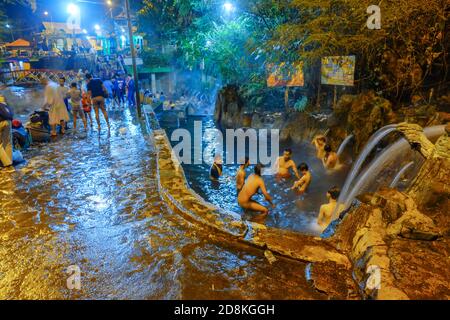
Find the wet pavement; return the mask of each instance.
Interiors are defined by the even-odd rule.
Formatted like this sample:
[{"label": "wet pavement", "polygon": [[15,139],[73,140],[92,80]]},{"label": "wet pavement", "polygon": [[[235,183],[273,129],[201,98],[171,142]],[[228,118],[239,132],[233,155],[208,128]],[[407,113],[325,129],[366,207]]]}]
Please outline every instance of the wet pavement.
[{"label": "wet pavement", "polygon": [[[48,144],[35,145],[25,153],[26,163],[16,167],[15,171],[0,168],[0,299],[319,299],[327,297],[312,289],[305,279],[305,264],[281,258],[271,266],[260,250],[213,237],[200,227],[193,225],[167,209],[159,196],[156,177],[155,157],[151,143],[129,110],[111,112],[111,134],[93,132],[74,135],[69,134]],[[81,270],[81,290],[69,289],[66,282],[70,275],[66,271],[71,265]]]}]

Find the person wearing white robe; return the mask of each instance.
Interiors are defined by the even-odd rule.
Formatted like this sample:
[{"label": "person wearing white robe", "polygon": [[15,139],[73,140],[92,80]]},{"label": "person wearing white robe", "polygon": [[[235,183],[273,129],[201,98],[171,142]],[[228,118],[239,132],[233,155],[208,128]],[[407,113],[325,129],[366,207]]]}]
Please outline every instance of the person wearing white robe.
[{"label": "person wearing white robe", "polygon": [[59,123],[61,126],[61,133],[64,134],[65,132],[65,122],[70,119],[66,106],[64,102],[64,98],[61,93],[58,89],[58,84],[49,80],[48,78],[44,78],[40,81],[45,85],[44,98],[44,102],[43,109],[49,111],[49,123],[52,129],[51,134],[52,136],[56,136],[56,127]]}]

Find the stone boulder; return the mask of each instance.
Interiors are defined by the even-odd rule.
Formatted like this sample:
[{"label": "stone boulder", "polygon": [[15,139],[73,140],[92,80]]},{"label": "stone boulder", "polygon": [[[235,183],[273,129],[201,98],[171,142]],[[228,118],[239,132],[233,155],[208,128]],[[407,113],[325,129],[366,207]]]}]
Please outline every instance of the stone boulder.
[{"label": "stone boulder", "polygon": [[[300,112],[292,112],[286,115],[284,122],[280,127],[280,141],[287,141],[289,140],[295,143],[300,143],[306,141],[310,141],[318,134],[323,134],[326,130],[326,121],[321,121],[315,118],[308,113]],[[277,127],[281,124],[281,120],[278,121]]]},{"label": "stone boulder", "polygon": [[355,138],[355,152],[359,152],[374,132],[383,126],[397,122],[398,118],[392,110],[392,104],[388,100],[376,95],[372,90],[358,95],[344,95],[340,98],[333,111],[333,116],[328,124],[330,131],[328,135],[329,142],[336,151],[340,144],[348,135],[353,134]]},{"label": "stone boulder", "polygon": [[[350,258],[354,266],[353,272],[366,297],[381,299],[415,299],[419,294],[417,286],[412,289],[406,281],[406,276],[414,274],[420,278],[416,271],[418,269],[426,270],[427,282],[427,292],[420,295],[422,299],[445,299],[448,295],[448,287],[443,286],[450,276],[446,268],[437,268],[447,261],[449,248],[441,243],[448,244],[449,238],[435,222],[436,219],[429,216],[420,211],[413,197],[409,194],[386,188],[379,191],[370,196],[365,195],[365,203],[361,203],[348,212],[337,225],[334,236],[330,239],[338,249],[346,253]],[[398,250],[399,244],[413,254],[416,250],[419,254],[414,260],[414,264],[408,264],[405,254],[401,254]],[[430,257],[431,261],[420,258],[423,255]],[[400,285],[397,280],[400,277],[405,280]],[[440,249],[437,253],[434,249],[437,245]],[[434,267],[429,267],[426,263],[431,263]]]},{"label": "stone boulder", "polygon": [[224,87],[219,91],[217,95],[214,115],[214,119],[223,126],[229,128],[233,128],[242,127],[243,121],[243,117],[242,113],[243,109],[243,103],[241,98],[239,95],[237,86],[230,85]]}]

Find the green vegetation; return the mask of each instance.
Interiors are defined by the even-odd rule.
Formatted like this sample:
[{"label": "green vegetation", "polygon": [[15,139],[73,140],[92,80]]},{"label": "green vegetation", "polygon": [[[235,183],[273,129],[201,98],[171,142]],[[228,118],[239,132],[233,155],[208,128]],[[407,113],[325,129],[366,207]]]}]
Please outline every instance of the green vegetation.
[{"label": "green vegetation", "polygon": [[[310,67],[304,71],[318,73],[321,57],[329,55],[357,55],[356,76],[358,89],[372,88],[388,97],[401,98],[419,92],[426,86],[433,86],[443,82],[448,76],[448,56],[449,48],[447,12],[450,6],[446,0],[393,0],[380,2],[382,25],[381,30],[369,30],[365,24],[368,18],[367,7],[374,3],[370,0],[278,0],[234,1],[235,10],[225,13],[222,1],[206,0],[181,0],[155,1],[145,0],[140,6],[140,28],[149,35],[153,42],[161,45],[168,44],[176,46],[174,57],[179,65],[191,69],[204,68],[205,72],[221,79],[223,83],[237,84],[247,89],[244,96],[250,99],[254,95],[268,90],[265,86],[266,64],[305,61]],[[319,77],[306,75],[307,82],[318,82]]]}]

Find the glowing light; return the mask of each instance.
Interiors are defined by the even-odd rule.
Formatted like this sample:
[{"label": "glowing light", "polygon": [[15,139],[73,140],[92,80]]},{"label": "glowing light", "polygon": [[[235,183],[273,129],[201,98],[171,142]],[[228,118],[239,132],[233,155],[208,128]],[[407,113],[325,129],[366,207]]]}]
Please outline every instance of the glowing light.
[{"label": "glowing light", "polygon": [[48,16],[49,14],[48,10],[47,12],[46,10],[44,13],[45,16]]},{"label": "glowing light", "polygon": [[112,1],[110,0],[108,0],[107,3],[108,6],[112,6]]},{"label": "glowing light", "polygon": [[228,2],[227,2],[223,4],[223,9],[228,13],[232,12],[233,10],[234,12],[234,5],[232,3]]},{"label": "glowing light", "polygon": [[95,30],[99,31],[101,29],[100,25],[97,24],[94,26]]},{"label": "glowing light", "polygon": [[8,24],[6,24],[6,28],[8,28],[8,29],[12,27]]},{"label": "glowing light", "polygon": [[74,15],[79,14],[80,10],[79,7],[72,3],[68,5],[67,10],[68,13]]},{"label": "glowing light", "polygon": [[85,34],[87,34],[88,33],[86,29],[84,29],[81,31]]}]

